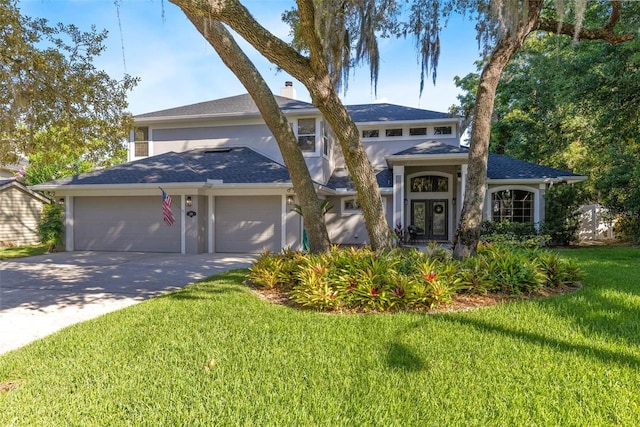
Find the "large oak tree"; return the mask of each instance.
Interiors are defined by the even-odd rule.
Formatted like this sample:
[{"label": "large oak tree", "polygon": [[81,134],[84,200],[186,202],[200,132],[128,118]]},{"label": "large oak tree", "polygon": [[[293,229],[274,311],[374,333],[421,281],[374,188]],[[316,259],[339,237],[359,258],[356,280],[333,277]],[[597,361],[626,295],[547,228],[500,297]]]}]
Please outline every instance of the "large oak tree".
[{"label": "large oak tree", "polygon": [[56,139],[42,138],[48,129],[55,129],[58,136],[72,145],[71,150],[81,149],[91,140],[91,149],[83,150],[85,157],[97,160],[117,156],[122,149],[122,143],[131,125],[130,115],[125,112],[127,106],[126,95],[135,85],[138,80],[126,75],[122,80],[114,80],[104,72],[95,68],[92,62],[102,51],[106,32],[99,32],[94,28],[87,32],[80,31],[75,25],[50,25],[45,19],[33,19],[21,15],[13,0],[0,0],[0,127],[0,164],[14,163],[27,157],[32,153],[56,149]]}]

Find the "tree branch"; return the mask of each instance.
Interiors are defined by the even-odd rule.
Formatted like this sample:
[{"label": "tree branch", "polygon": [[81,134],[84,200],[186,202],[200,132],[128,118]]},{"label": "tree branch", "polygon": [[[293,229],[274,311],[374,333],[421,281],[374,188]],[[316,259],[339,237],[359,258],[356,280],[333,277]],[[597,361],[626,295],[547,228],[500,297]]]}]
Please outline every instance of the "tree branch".
[{"label": "tree branch", "polygon": [[277,65],[284,63],[289,64],[288,71],[294,78],[301,80],[308,75],[309,59],[304,56],[259,24],[242,4],[236,0],[211,0],[204,2],[193,0],[168,0],[190,15],[219,21],[225,23],[249,43],[268,60]]},{"label": "tree branch", "polygon": [[[581,28],[576,37],[581,40],[602,40],[614,44],[618,44],[632,40],[636,37],[634,33],[618,34],[614,33],[614,27],[620,18],[622,10],[622,5],[621,1],[612,1],[612,9],[609,17],[605,25],[599,28]],[[556,20],[541,18],[538,25],[535,30],[550,32],[575,37],[575,25],[564,22],[559,22]]]}]

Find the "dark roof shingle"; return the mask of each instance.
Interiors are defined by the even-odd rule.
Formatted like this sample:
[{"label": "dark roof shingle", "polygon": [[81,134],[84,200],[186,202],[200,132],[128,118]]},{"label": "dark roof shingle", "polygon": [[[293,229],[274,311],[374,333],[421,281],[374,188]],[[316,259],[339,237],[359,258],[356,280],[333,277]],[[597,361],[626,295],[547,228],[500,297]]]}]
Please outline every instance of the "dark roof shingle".
[{"label": "dark roof shingle", "polygon": [[490,153],[488,161],[488,167],[487,176],[491,179],[512,180],[523,179],[540,179],[566,177],[581,177],[581,175],[570,172],[517,159],[502,155]]},{"label": "dark roof shingle", "polygon": [[[259,110],[250,95],[245,94],[236,96],[198,103],[136,115],[134,119],[147,118],[159,118],[189,116],[230,115],[259,114]],[[283,111],[290,111],[311,109],[315,108],[312,104],[292,99],[279,96],[274,96],[277,103]]]},{"label": "dark roof shingle", "polygon": [[290,181],[289,174],[284,166],[265,157],[246,147],[236,147],[223,149],[195,150],[180,153],[170,152],[115,166],[105,170],[96,171],[54,181],[46,184],[61,185],[96,185],[182,183],[205,182],[209,180],[220,180],[224,183],[277,183]]}]

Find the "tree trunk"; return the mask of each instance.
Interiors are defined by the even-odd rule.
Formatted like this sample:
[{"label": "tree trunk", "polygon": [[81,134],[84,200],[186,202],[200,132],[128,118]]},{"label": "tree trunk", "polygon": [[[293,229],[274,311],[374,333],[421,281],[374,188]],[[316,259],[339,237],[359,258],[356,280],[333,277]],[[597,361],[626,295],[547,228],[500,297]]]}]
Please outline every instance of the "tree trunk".
[{"label": "tree trunk", "polygon": [[220,22],[185,11],[186,15],[203,36],[217,52],[227,67],[235,74],[245,87],[256,104],[265,122],[277,141],[285,164],[289,171],[294,190],[298,197],[305,224],[311,252],[317,253],[329,251],[331,245],[321,208],[312,179],[296,138],[286,118],[276,102],[272,93],[263,78],[253,64],[237,44],[232,36]]},{"label": "tree trunk", "polygon": [[480,230],[487,184],[487,173],[488,151],[496,90],[502,73],[509,61],[522,45],[526,37],[532,30],[538,21],[542,5],[542,1],[529,1],[529,14],[518,27],[515,34],[504,34],[494,50],[481,75],[477,92],[468,161],[468,170],[463,208],[454,240],[453,255],[455,259],[462,259],[475,254],[480,237]]},{"label": "tree trunk", "polygon": [[[246,8],[236,0],[209,0],[205,2],[190,0],[169,0],[179,7],[189,16],[204,18],[224,22],[247,41],[266,58],[298,80],[308,89],[316,106],[324,116],[336,134],[345,158],[345,162],[357,190],[372,248],[377,249],[388,249],[392,247],[391,230],[386,221],[381,197],[374,172],[360,139],[358,129],[330,83],[330,78],[315,31],[309,28],[308,35],[317,39],[308,40],[312,50],[311,59],[301,55],[289,45],[275,36],[255,21]],[[314,9],[312,1],[299,1],[299,9],[300,19],[310,25],[314,22]]]}]

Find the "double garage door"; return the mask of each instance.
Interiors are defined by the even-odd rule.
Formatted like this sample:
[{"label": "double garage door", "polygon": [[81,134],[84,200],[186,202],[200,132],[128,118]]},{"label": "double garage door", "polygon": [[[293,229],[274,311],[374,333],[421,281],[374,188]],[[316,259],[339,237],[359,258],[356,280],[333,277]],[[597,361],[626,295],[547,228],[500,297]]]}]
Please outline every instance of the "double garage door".
[{"label": "double garage door", "polygon": [[[74,201],[74,250],[163,252],[181,253],[181,217],[179,209],[178,196],[174,198],[173,211],[176,221],[171,227],[163,222],[161,199],[158,195],[147,197],[76,197]],[[215,203],[215,251],[225,253],[258,253],[264,250],[279,251],[281,235],[281,198],[277,196],[218,196]],[[198,226],[198,216],[186,219],[187,239],[206,239],[207,227]],[[207,216],[206,206],[202,206],[197,215]]]}]

